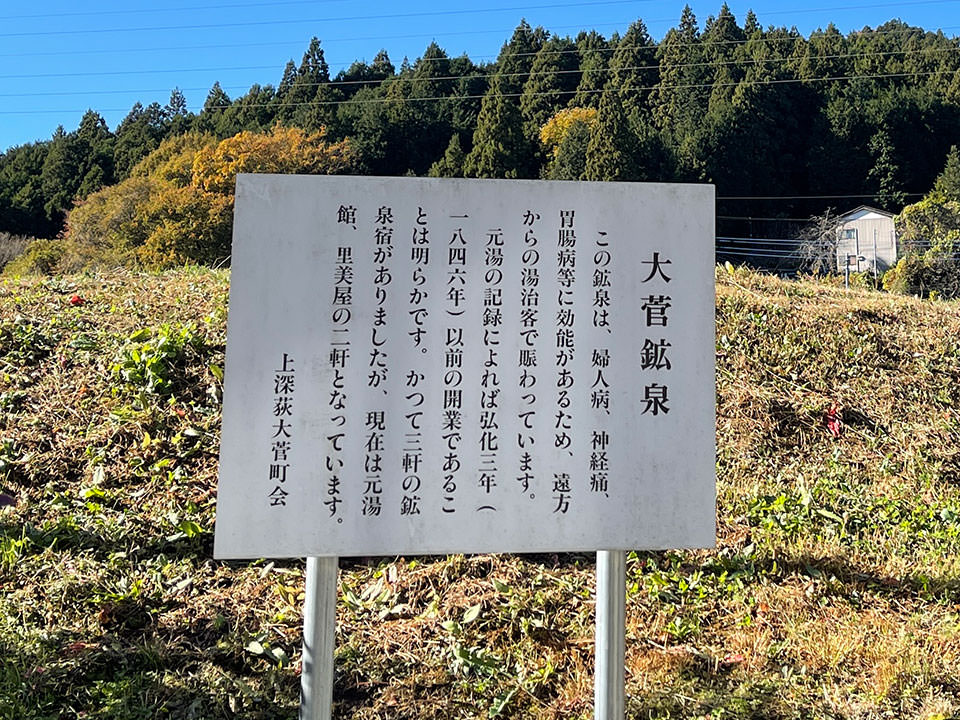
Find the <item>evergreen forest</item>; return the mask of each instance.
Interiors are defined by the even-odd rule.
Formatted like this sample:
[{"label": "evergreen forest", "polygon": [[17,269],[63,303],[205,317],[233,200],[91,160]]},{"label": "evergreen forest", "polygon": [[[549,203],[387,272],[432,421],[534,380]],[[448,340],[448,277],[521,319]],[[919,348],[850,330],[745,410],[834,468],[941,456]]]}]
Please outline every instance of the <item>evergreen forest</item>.
[{"label": "evergreen forest", "polygon": [[[95,109],[88,110],[75,130],[58,129],[49,140],[10,148],[0,155],[0,233],[43,238],[68,237],[67,216],[95,193],[149,173],[142,168],[165,142],[215,152],[216,144],[246,133],[246,138],[299,130],[296,142],[320,142],[335,162],[307,165],[307,171],[455,177],[711,182],[717,186],[718,236],[779,237],[790,222],[867,203],[895,213],[927,193],[943,168],[951,146],[960,142],[960,52],[959,39],[896,21],[844,35],[831,25],[805,37],[794,28],[761,26],[752,11],[739,21],[725,4],[701,24],[687,6],[677,26],[655,42],[641,19],[611,38],[587,30],[573,37],[555,35],[521,21],[493,63],[476,63],[466,56],[453,57],[432,42],[418,59],[395,65],[385,50],[332,76],[319,39],[313,38],[299,62],[289,61],[276,84],[255,85],[234,99],[215,83],[198,113],[191,112],[181,91],[174,89],[166,106],[136,104],[113,131]],[[184,176],[177,189],[197,184],[197,178]],[[304,166],[282,162],[275,166],[301,172]],[[204,208],[207,213],[230,209],[222,204]]]}]

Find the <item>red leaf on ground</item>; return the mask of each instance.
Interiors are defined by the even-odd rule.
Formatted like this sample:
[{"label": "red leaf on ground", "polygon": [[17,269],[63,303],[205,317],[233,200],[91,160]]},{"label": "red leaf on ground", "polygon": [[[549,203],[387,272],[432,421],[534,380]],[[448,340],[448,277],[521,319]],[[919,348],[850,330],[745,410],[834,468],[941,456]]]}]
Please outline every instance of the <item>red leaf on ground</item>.
[{"label": "red leaf on ground", "polygon": [[730,654],[724,657],[719,663],[724,667],[730,667],[742,664],[746,661],[746,657],[740,653],[733,654]]},{"label": "red leaf on ground", "polygon": [[834,438],[839,438],[842,431],[842,420],[841,420],[838,406],[834,404],[826,411],[824,418],[824,426],[830,431]]}]

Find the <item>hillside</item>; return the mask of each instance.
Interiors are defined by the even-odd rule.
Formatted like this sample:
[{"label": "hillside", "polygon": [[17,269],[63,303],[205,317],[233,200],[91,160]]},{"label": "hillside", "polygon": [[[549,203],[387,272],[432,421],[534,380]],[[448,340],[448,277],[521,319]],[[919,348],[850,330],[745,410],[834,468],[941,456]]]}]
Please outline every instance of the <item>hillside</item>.
[{"label": "hillside", "polygon": [[[717,269],[718,550],[709,552],[635,553],[628,559],[627,715],[639,718],[949,718],[960,709],[960,306]],[[153,275],[111,274],[0,282],[0,506],[0,674],[0,718],[295,718],[297,705],[303,573],[302,562],[221,563],[211,559],[228,272],[192,269]],[[335,712],[337,718],[589,718],[592,701],[593,564],[589,555],[342,559]]]},{"label": "hillside", "polygon": [[[718,233],[723,237],[769,239],[795,238],[798,224],[831,208],[843,212],[864,202],[894,212],[929,190],[960,130],[960,44],[945,13],[945,30],[912,26],[896,19],[843,34],[829,20],[838,14],[821,8],[822,28],[803,36],[779,14],[735,16],[727,4],[718,2],[716,12],[699,18],[686,6],[676,24],[656,40],[641,17],[608,37],[588,28],[562,36],[522,20],[504,41],[496,59],[453,55],[432,40],[419,57],[399,61],[371,44],[372,61],[357,60],[332,75],[325,47],[315,36],[298,59],[258,73],[257,83],[232,97],[215,81],[201,105],[174,88],[167,104],[136,102],[123,120],[112,129],[94,106],[83,115],[76,128],[63,127],[47,140],[0,150],[0,233],[56,239],[75,204],[138,174],[136,166],[166,141],[199,133],[225,140],[244,132],[263,133],[279,126],[314,133],[323,129],[331,142],[346,140],[355,154],[355,171],[367,175],[708,182],[717,185]],[[24,102],[14,95],[9,112],[24,112]],[[186,76],[178,71],[169,81],[183,85]],[[745,243],[732,257],[742,257],[753,243]]]}]

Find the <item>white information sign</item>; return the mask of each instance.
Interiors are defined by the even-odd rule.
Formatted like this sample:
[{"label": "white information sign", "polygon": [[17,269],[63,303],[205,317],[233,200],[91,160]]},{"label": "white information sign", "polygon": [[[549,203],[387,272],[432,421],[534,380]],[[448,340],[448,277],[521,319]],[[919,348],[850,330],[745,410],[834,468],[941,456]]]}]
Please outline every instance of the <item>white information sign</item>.
[{"label": "white information sign", "polygon": [[713,546],[715,539],[714,284],[714,188],[700,185],[309,176],[241,175],[237,183],[215,554],[221,558],[651,549]]}]

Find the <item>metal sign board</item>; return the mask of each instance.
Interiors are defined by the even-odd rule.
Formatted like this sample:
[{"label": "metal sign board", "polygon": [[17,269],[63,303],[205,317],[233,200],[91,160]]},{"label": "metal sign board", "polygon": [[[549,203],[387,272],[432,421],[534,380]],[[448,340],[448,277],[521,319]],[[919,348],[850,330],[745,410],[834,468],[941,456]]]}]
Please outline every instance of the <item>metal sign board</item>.
[{"label": "metal sign board", "polygon": [[215,551],[219,558],[645,549],[713,546],[715,537],[714,284],[714,189],[703,185],[312,176],[240,175],[237,184]]}]

